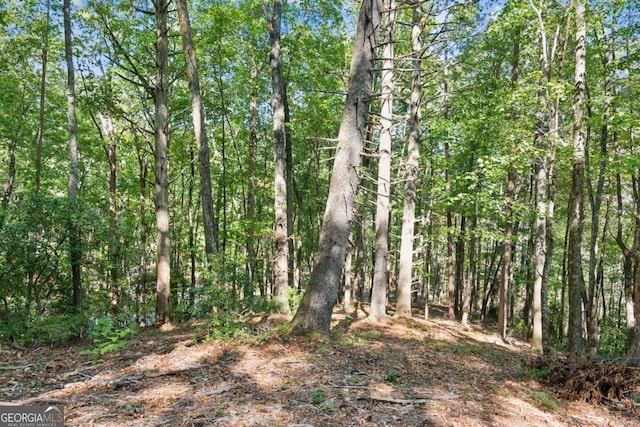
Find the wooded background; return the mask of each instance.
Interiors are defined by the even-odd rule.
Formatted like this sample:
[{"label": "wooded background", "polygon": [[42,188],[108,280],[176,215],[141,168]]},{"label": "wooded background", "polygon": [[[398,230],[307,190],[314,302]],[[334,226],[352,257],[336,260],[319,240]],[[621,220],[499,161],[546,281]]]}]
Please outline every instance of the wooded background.
[{"label": "wooded background", "polygon": [[[447,304],[451,318],[497,324],[499,334],[529,337],[535,351],[569,350],[570,354],[640,355],[640,161],[637,137],[640,121],[636,100],[640,94],[640,4],[637,0],[377,1],[189,1],[108,1],[7,0],[0,7],[0,179],[4,182],[0,210],[0,340],[61,343],[79,336],[101,318],[111,315],[120,325],[187,320],[193,317],[237,317],[254,310],[294,314],[309,283],[325,292],[323,304],[331,310],[337,299],[347,312],[364,303],[371,317],[406,316],[431,304]],[[350,187],[353,208],[344,211],[341,240],[327,242],[326,223],[340,209],[325,209],[331,193]],[[361,147],[343,132],[352,107]],[[342,146],[356,149],[358,159],[339,164]],[[324,252],[333,250],[335,271],[321,269]],[[332,274],[340,289],[328,285]]]}]

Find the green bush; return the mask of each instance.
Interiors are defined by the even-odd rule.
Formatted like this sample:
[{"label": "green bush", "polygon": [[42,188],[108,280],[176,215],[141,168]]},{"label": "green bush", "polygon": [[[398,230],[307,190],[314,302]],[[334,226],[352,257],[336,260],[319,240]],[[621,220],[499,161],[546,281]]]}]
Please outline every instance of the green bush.
[{"label": "green bush", "polygon": [[100,356],[112,351],[116,351],[124,347],[130,337],[134,334],[134,330],[129,327],[118,327],[110,317],[103,317],[96,320],[95,325],[88,331],[89,335],[93,342],[94,348],[87,350],[81,353],[93,356],[95,364],[101,361]]},{"label": "green bush", "polygon": [[35,316],[31,316],[23,312],[17,311],[8,319],[0,323],[0,342],[5,342],[10,340],[15,341],[18,345],[29,346],[38,344],[51,345],[59,345],[64,344],[82,337],[86,329],[84,316],[66,313]]},{"label": "green bush", "polygon": [[618,329],[616,324],[607,318],[601,325],[601,330],[599,346],[599,353],[604,356],[611,357],[626,355],[626,344],[627,337],[625,328]]}]

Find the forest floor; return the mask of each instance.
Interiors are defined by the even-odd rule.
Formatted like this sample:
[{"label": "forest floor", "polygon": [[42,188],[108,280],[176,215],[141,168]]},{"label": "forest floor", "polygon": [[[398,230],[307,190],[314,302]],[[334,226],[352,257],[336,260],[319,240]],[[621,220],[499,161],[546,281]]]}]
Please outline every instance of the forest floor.
[{"label": "forest floor", "polygon": [[554,389],[540,381],[534,357],[525,343],[513,340],[507,345],[493,333],[475,325],[465,329],[458,324],[435,316],[428,321],[418,319],[370,322],[361,311],[356,319],[336,313],[332,337],[311,339],[286,334],[283,320],[259,317],[247,322],[239,338],[210,338],[211,327],[204,323],[191,323],[167,330],[147,329],[132,337],[123,349],[103,355],[101,363],[94,363],[91,356],[82,354],[88,343],[59,348],[42,347],[25,350],[5,346],[0,349],[0,400],[28,404],[64,404],[66,426],[341,426],[640,426],[640,413],[634,408],[596,405],[561,399]]}]

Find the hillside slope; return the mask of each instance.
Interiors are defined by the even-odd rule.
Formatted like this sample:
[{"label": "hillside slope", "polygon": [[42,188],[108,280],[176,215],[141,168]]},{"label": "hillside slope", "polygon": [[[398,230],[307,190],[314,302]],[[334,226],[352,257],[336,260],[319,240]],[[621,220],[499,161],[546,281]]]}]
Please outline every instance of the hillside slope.
[{"label": "hillside slope", "polygon": [[146,330],[132,338],[122,350],[106,354],[102,363],[93,364],[91,357],[78,354],[87,346],[59,349],[39,348],[27,351],[4,347],[0,354],[0,400],[17,402],[65,404],[67,426],[393,426],[638,426],[640,422],[631,411],[615,411],[599,406],[561,400],[552,389],[535,380],[540,371],[532,368],[533,357],[524,343],[506,344],[475,327],[464,330],[456,323],[440,319],[424,320],[368,322],[362,313],[357,319],[337,315],[333,337],[308,339],[286,335],[281,321],[261,317],[226,332],[239,335],[233,339],[211,339],[206,324],[190,324],[168,331]]}]

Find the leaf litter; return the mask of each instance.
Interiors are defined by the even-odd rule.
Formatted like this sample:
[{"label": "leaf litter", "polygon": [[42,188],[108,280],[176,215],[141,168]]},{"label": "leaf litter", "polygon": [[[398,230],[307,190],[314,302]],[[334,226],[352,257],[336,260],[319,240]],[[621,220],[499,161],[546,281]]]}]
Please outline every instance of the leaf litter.
[{"label": "leaf litter", "polygon": [[286,334],[283,319],[259,317],[246,321],[243,334],[235,338],[207,338],[211,331],[205,322],[194,322],[166,330],[148,329],[133,337],[122,350],[104,355],[102,363],[93,364],[90,356],[80,354],[87,346],[78,344],[66,348],[0,349],[0,401],[33,404],[64,403],[66,426],[238,426],[283,426],[410,426],[612,426],[628,427],[640,425],[635,399],[639,393],[638,371],[610,361],[586,362],[581,367],[548,360],[548,378],[533,378],[530,372],[543,364],[524,343],[513,341],[509,345],[476,324],[464,329],[460,324],[439,318],[426,321],[420,319],[368,321],[363,312],[349,316],[336,311],[332,336],[307,338]]}]

